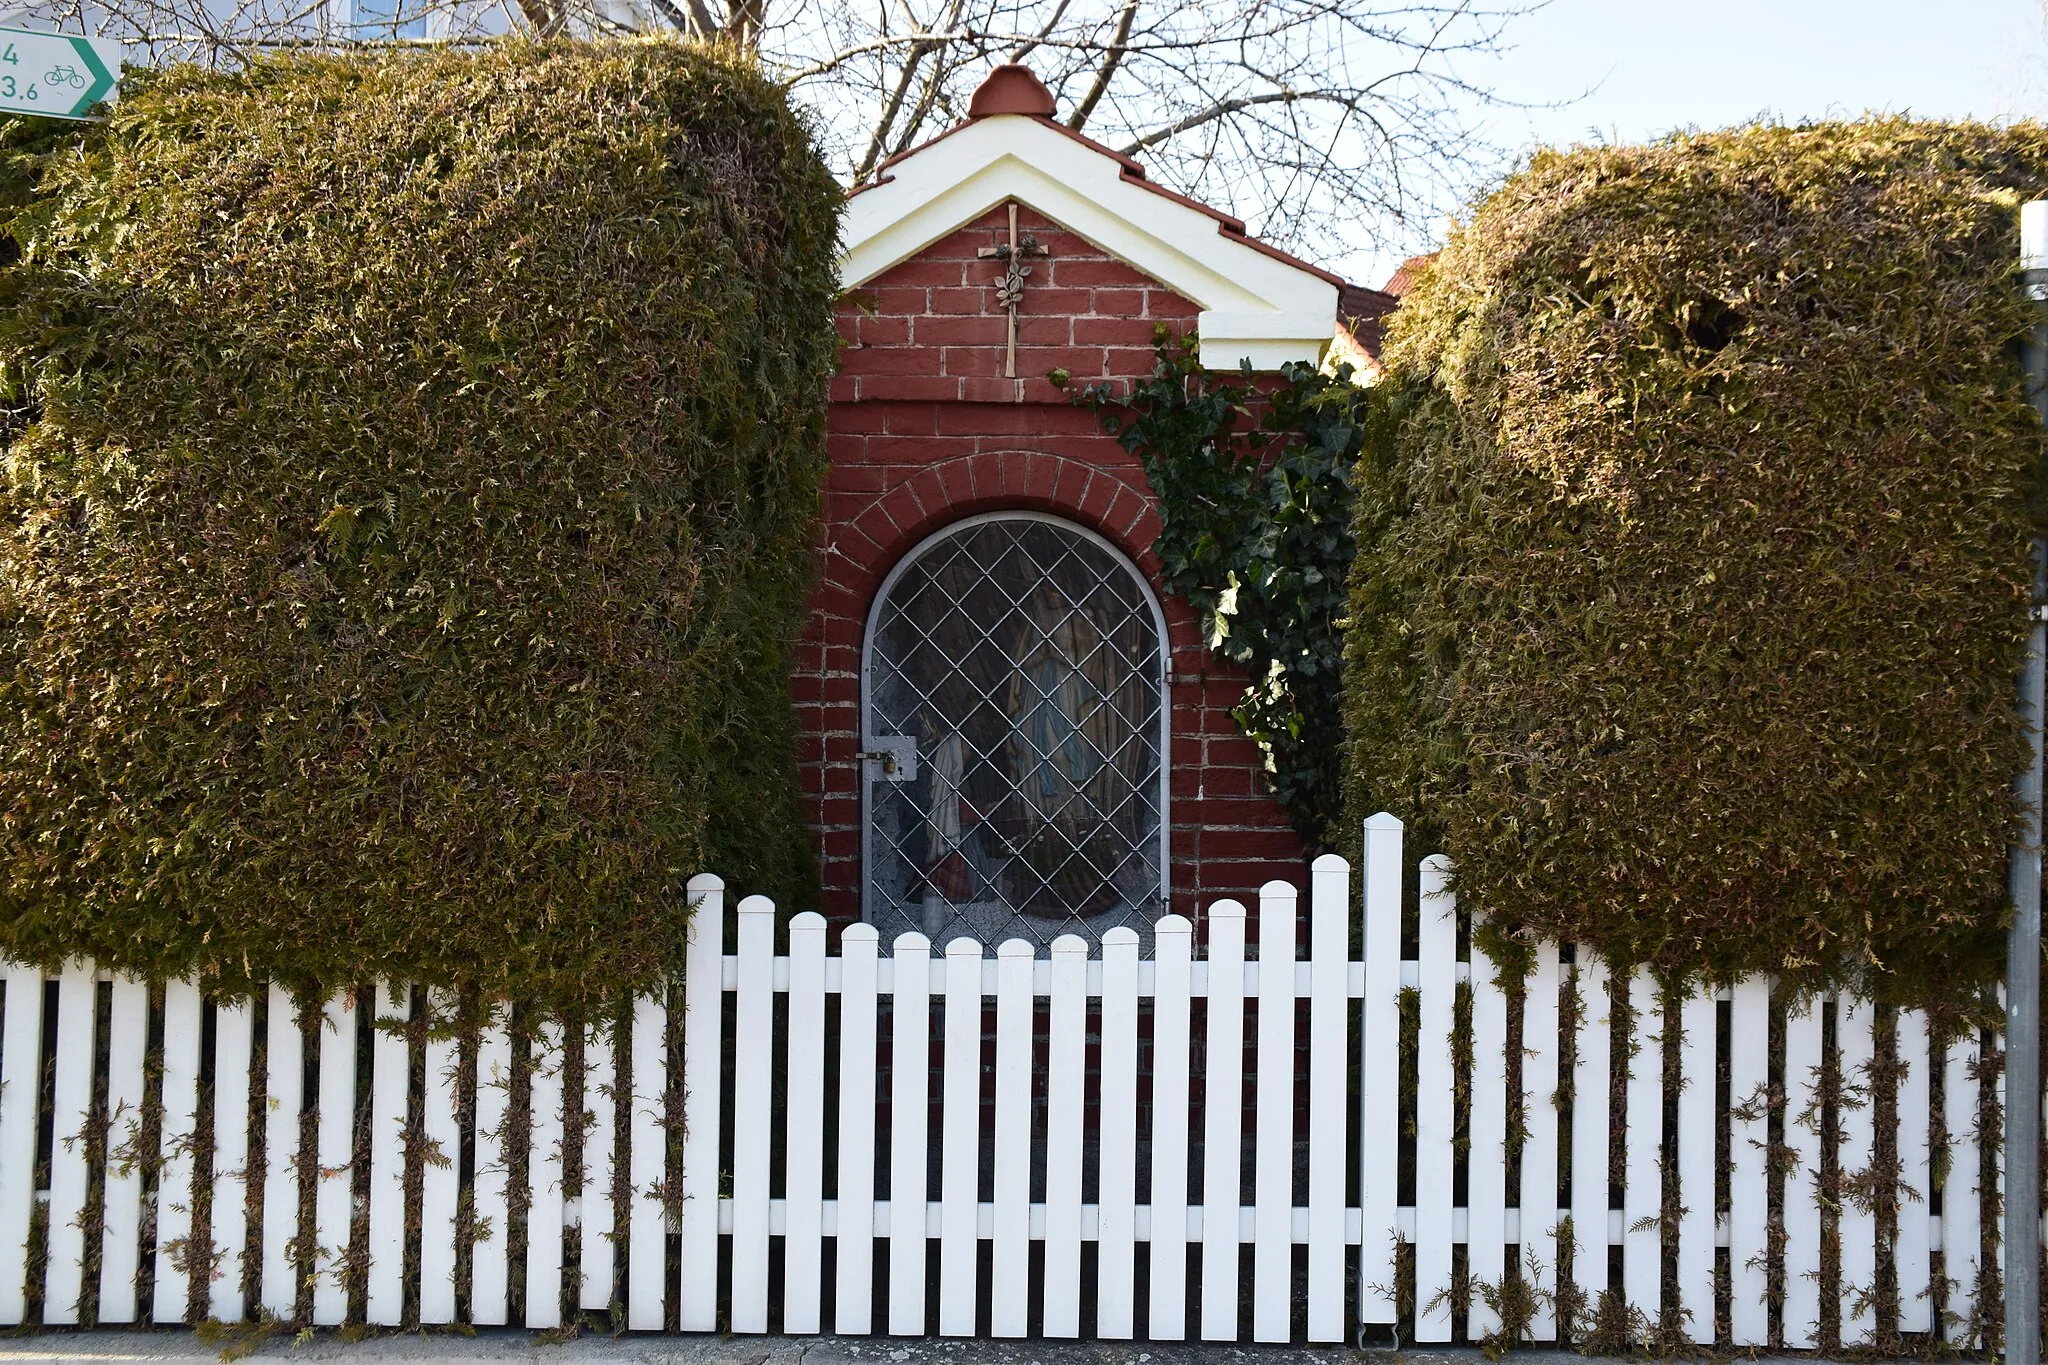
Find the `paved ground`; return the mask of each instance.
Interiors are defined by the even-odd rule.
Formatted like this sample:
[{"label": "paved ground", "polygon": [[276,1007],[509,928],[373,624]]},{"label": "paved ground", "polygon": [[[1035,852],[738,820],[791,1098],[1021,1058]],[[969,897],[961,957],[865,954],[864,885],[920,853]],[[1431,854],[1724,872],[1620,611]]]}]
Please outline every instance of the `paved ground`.
[{"label": "paved ground", "polygon": [[[1393,1365],[1486,1365],[1477,1350],[1375,1351],[1273,1347],[1180,1346],[843,1338],[583,1337],[557,1342],[542,1341],[529,1332],[496,1331],[467,1335],[392,1334],[347,1343],[326,1332],[300,1343],[287,1333],[237,1345],[235,1355],[254,1347],[250,1358],[369,1365],[461,1365],[488,1362],[531,1362],[535,1365],[853,1365],[1340,1365]],[[49,1333],[0,1339],[0,1365],[207,1361],[219,1360],[231,1339],[204,1340],[187,1329],[156,1332]],[[1528,1350],[1511,1354],[1514,1365],[1587,1365],[1586,1358],[1569,1352]],[[1816,1365],[1811,1358],[1773,1362],[1768,1357],[1760,1365]]]},{"label": "paved ground", "polygon": [[[859,1365],[1196,1365],[1347,1365],[1362,1358],[1350,1351],[1271,1348],[1120,1346],[1063,1343],[841,1338],[582,1336],[566,1341],[540,1341],[530,1332],[492,1331],[469,1336],[445,1334],[396,1334],[345,1342],[326,1332],[300,1344],[289,1334],[274,1335],[257,1345],[251,1358],[361,1365],[479,1365],[531,1361],[536,1365]],[[228,1339],[204,1341],[190,1331],[57,1333],[0,1340],[0,1365],[207,1361],[219,1359]],[[1484,1365],[1473,1351],[1442,1358],[1443,1364]],[[1415,1365],[1437,1358],[1410,1356]]]}]

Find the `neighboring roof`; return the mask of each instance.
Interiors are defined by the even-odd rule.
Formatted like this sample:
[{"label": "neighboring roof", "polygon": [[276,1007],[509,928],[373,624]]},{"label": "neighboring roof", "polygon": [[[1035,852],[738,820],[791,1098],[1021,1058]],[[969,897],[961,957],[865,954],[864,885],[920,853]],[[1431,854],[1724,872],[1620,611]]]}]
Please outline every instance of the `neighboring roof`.
[{"label": "neighboring roof", "polygon": [[1248,356],[1256,369],[1270,370],[1287,361],[1318,362],[1335,332],[1341,278],[1247,235],[1243,222],[1148,181],[1141,165],[1053,120],[1053,96],[1025,66],[999,66],[975,93],[966,122],[881,164],[875,180],[855,189],[843,227],[842,288],[856,288],[1010,199],[1028,205],[1198,305],[1203,363],[1231,369]]},{"label": "neighboring roof", "polygon": [[1397,300],[1408,292],[1416,282],[1422,270],[1435,260],[1435,252],[1408,257],[1392,274],[1379,292],[1389,295]]},{"label": "neighboring roof", "polygon": [[1357,371],[1373,376],[1383,373],[1379,358],[1384,339],[1387,318],[1399,304],[1399,298],[1391,292],[1347,284],[1340,291],[1337,316],[1338,345],[1332,359],[1349,360]]}]

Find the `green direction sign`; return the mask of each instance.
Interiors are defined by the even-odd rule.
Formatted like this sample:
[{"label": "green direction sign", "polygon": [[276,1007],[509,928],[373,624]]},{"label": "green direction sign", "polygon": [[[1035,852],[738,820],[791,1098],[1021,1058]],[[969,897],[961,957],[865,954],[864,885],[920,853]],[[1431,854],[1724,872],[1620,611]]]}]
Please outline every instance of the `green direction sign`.
[{"label": "green direction sign", "polygon": [[0,27],[0,111],[81,120],[94,104],[114,98],[121,55],[119,43],[108,40]]}]

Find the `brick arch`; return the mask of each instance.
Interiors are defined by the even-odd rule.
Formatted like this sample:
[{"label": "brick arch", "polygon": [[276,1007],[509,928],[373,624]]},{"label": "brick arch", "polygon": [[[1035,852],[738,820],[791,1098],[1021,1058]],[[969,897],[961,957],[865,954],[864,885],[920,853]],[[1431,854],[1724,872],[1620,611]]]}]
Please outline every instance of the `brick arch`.
[{"label": "brick arch", "polygon": [[827,588],[847,595],[850,619],[865,619],[866,604],[890,568],[920,541],[955,520],[985,512],[1027,509],[1061,516],[1103,535],[1156,583],[1158,564],[1151,547],[1160,523],[1147,487],[1096,464],[1036,450],[978,451],[935,463],[879,494],[866,507],[831,530],[820,577]]},{"label": "brick arch", "polygon": [[[1077,416],[1063,407],[1020,414],[1031,430],[1009,429],[996,450],[950,451],[928,463],[911,463],[931,447],[914,428],[898,437],[873,429],[856,433],[861,444],[834,459],[838,489],[829,491],[812,611],[794,660],[790,690],[800,724],[799,767],[823,881],[820,909],[841,925],[859,919],[863,850],[860,766],[862,647],[876,593],[888,572],[926,537],[969,515],[1031,510],[1059,517],[1095,532],[1126,556],[1153,587],[1166,620],[1169,664],[1172,908],[1201,922],[1205,906],[1222,895],[1253,903],[1258,885],[1271,877],[1302,878],[1301,844],[1264,786],[1263,757],[1229,716],[1245,685],[1242,675],[1208,656],[1193,607],[1161,587],[1154,545],[1160,523],[1142,467],[1112,439],[1094,429],[1061,428]],[[1019,440],[1037,440],[1073,453],[1015,446]],[[854,491],[878,464],[887,476]],[[991,426],[1000,420],[972,411]]]}]

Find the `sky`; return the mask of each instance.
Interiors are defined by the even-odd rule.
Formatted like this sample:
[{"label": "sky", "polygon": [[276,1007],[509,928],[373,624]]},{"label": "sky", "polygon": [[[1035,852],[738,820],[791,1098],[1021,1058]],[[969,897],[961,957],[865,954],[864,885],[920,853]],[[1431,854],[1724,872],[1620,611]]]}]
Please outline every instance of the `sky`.
[{"label": "sky", "polygon": [[[1768,115],[1787,122],[1881,111],[1944,118],[2048,117],[2048,31],[2041,0],[1594,0],[1551,0],[1548,6],[1510,22],[1501,55],[1465,57],[1459,73],[1526,107],[1479,110],[1490,141],[1510,151],[1588,141],[1637,142],[1685,127],[1718,128]],[[1374,254],[1354,276],[1379,284],[1398,262],[1399,249]]]}]

